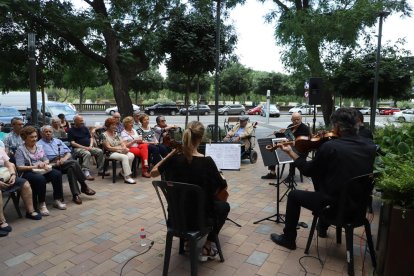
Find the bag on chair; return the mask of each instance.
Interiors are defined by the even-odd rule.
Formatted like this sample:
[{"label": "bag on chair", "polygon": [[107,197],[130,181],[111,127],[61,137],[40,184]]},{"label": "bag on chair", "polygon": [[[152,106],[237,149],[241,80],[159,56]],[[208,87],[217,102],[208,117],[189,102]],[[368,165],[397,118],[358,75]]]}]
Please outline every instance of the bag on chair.
[{"label": "bag on chair", "polygon": [[5,183],[9,181],[11,176],[9,169],[6,167],[0,167],[0,181],[5,182]]}]

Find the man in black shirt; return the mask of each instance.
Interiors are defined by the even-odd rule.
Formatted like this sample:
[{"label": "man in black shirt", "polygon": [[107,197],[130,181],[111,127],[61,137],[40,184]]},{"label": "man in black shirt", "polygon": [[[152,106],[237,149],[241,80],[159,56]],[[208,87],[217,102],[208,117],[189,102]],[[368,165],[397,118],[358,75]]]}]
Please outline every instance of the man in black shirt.
[{"label": "man in black shirt", "polygon": [[[291,118],[292,123],[288,125],[289,126],[285,129],[281,129],[277,132],[274,132],[274,135],[277,137],[278,132],[280,134],[287,133],[289,137],[290,135],[291,140],[300,136],[309,136],[310,134],[310,130],[308,126],[302,122],[302,117],[300,113],[296,112],[293,112]],[[267,167],[270,171],[269,173],[261,177],[263,179],[276,179],[275,165],[272,165]],[[290,166],[288,178],[290,177],[294,177],[295,171],[295,167],[293,163],[291,163]]]},{"label": "man in black shirt", "polygon": [[98,173],[100,176],[103,172],[103,167],[104,159],[103,152],[100,148],[93,147],[93,140],[90,133],[88,128],[84,124],[84,120],[82,116],[78,115],[74,117],[74,127],[70,128],[68,132],[68,140],[74,149],[74,155],[82,157],[82,162],[81,166],[87,180],[94,180],[94,177],[90,174],[91,166],[92,168],[91,160],[92,156],[96,156],[97,160],[98,169]]},{"label": "man in black shirt", "polygon": [[[325,207],[337,201],[341,186],[351,178],[365,174],[372,173],[376,150],[375,144],[370,140],[361,137],[357,135],[358,128],[355,110],[350,108],[340,108],[331,115],[331,123],[335,132],[339,138],[330,140],[322,144],[311,161],[307,161],[306,158],[298,156],[288,144],[281,147],[293,159],[295,164],[304,175],[312,177],[315,191],[310,191],[294,190],[289,193],[286,209],[285,226],[282,234],[271,234],[271,239],[277,244],[292,250],[296,249],[295,239],[297,234],[296,227],[299,220],[301,206],[313,211],[320,211]],[[326,231],[328,226],[319,224],[319,227]]]},{"label": "man in black shirt", "polygon": [[356,110],[357,114],[357,123],[359,127],[358,131],[358,135],[362,137],[369,138],[367,139],[373,140],[373,135],[370,129],[365,128],[364,121],[364,117],[362,113],[358,110]]}]

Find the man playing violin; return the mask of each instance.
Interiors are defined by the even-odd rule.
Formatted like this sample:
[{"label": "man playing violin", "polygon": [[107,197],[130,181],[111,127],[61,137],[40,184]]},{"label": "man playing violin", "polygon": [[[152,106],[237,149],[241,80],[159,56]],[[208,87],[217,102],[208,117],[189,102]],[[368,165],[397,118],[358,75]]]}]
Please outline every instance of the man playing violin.
[{"label": "man playing violin", "polygon": [[[302,117],[300,113],[296,112],[293,112],[291,118],[292,123],[287,126],[289,127],[278,130],[280,131],[275,131],[273,134],[277,137],[278,132],[279,134],[286,133],[286,136],[290,137],[291,139],[296,138],[300,136],[309,136],[310,134],[310,130],[308,126],[302,122]],[[276,179],[275,165],[272,165],[267,167],[270,171],[269,173],[261,177],[263,179]],[[292,177],[293,179],[295,171],[295,167],[293,163],[291,163],[290,166],[288,178]]]},{"label": "man playing violin", "polygon": [[156,124],[153,129],[160,144],[164,144],[165,141],[164,142],[164,138],[167,136],[169,137],[165,139],[166,140],[171,138],[170,136],[169,138],[170,132],[170,131],[174,131],[180,128],[176,125],[167,125],[166,120],[164,116],[157,116],[156,119]]},{"label": "man playing violin", "polygon": [[[292,250],[296,249],[296,243],[295,241],[297,233],[296,227],[298,223],[302,206],[312,211],[319,212],[325,207],[338,201],[340,187],[351,178],[365,174],[372,173],[376,150],[375,144],[371,141],[357,135],[358,126],[356,118],[357,118],[355,110],[350,108],[340,108],[331,115],[331,123],[333,127],[333,131],[337,134],[338,138],[329,140],[321,145],[317,151],[314,158],[309,161],[295,153],[289,145],[281,145],[282,150],[286,152],[294,161],[295,164],[304,175],[312,177],[312,179],[315,191],[310,191],[294,190],[289,193],[286,208],[285,226],[283,230],[283,234],[271,234],[271,240],[277,244]],[[319,237],[326,237],[326,231],[329,226],[319,221],[318,230]]]}]

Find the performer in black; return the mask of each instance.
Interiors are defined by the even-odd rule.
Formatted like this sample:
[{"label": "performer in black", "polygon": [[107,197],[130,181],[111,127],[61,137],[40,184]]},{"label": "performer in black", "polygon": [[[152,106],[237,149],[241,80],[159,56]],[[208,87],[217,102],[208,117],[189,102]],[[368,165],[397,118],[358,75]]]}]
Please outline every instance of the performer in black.
[{"label": "performer in black", "polygon": [[[278,138],[277,134],[287,133],[290,137],[292,141],[293,140],[298,137],[301,136],[309,136],[310,134],[310,130],[308,126],[302,122],[302,117],[300,113],[296,112],[293,112],[291,118],[292,123],[288,125],[289,126],[285,129],[281,129],[277,132],[274,132],[274,135]],[[263,179],[276,179],[275,165],[271,165],[273,166],[267,166],[270,171],[269,173],[261,177]],[[295,171],[295,166],[292,162],[290,165],[289,174],[287,178],[287,179],[292,178],[294,177]],[[306,158],[307,154],[305,154]]]},{"label": "performer in black", "polygon": [[[331,115],[331,123],[335,132],[339,138],[330,140],[322,144],[311,161],[306,161],[306,159],[297,155],[289,145],[283,145],[282,149],[293,159],[295,164],[304,175],[312,177],[315,191],[310,191],[294,190],[289,193],[286,209],[285,226],[283,230],[283,234],[271,234],[271,240],[277,244],[292,250],[296,249],[295,239],[297,234],[296,227],[299,220],[301,206],[313,211],[320,211],[326,206],[336,201],[339,194],[339,190],[342,184],[354,177],[372,172],[376,149],[375,144],[370,140],[357,135],[358,126],[356,119],[356,110],[348,108],[340,108]],[[321,233],[326,235],[327,225],[320,223],[318,226]]]},{"label": "performer in black", "polygon": [[362,137],[369,138],[367,139],[373,140],[373,132],[372,134],[371,130],[367,129],[364,124],[364,117],[362,113],[358,110],[356,110],[357,116],[357,123],[359,127],[358,131],[358,135]]}]

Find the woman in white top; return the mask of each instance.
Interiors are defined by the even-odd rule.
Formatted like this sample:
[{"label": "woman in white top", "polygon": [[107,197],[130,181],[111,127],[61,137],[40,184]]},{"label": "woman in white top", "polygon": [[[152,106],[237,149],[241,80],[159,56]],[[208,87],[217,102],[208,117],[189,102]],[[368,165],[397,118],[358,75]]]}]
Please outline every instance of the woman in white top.
[{"label": "woman in white top", "polygon": [[116,131],[117,123],[116,119],[112,118],[105,119],[105,126],[107,130],[103,134],[103,139],[102,144],[107,152],[110,159],[121,161],[122,165],[122,170],[120,174],[124,177],[124,182],[128,184],[135,184],[136,182],[132,179],[131,175],[132,173],[131,168],[134,157],[133,153],[129,152],[129,149],[125,146],[120,137]]},{"label": "woman in white top", "polygon": [[129,148],[129,152],[133,153],[136,156],[141,158],[142,168],[142,176],[150,179],[150,175],[148,172],[148,144],[143,143],[142,136],[138,135],[135,129],[133,129],[134,119],[130,116],[123,118],[124,129],[121,133],[121,137],[126,147]]}]

